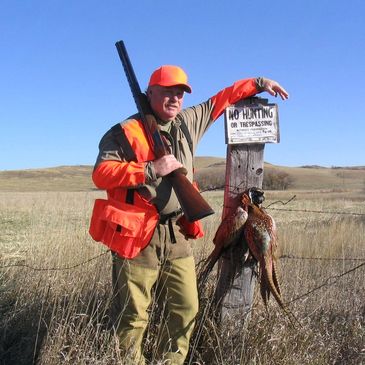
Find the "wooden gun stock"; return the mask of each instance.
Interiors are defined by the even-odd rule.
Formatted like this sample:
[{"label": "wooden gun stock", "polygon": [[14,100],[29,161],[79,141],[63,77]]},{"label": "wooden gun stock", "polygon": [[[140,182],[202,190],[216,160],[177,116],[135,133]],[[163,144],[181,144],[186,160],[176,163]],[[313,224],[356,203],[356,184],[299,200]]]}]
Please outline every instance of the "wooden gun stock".
[{"label": "wooden gun stock", "polygon": [[179,171],[179,169],[170,173],[168,177],[178,199],[181,207],[188,221],[193,222],[203,218],[209,215],[214,214],[214,211],[195,188],[192,184],[187,178],[186,175]]},{"label": "wooden gun stock", "polygon": [[[159,128],[155,117],[151,109],[145,94],[142,93],[137,80],[123,41],[119,41],[115,44],[121,61],[140,116],[145,128],[146,133],[148,137],[149,143],[157,159],[168,153],[166,149],[165,144],[160,134]],[[209,205],[203,198],[186,176],[186,169],[182,168],[174,171],[167,176],[174,190],[183,211],[188,221],[193,222],[203,218],[214,213],[213,209]]]}]

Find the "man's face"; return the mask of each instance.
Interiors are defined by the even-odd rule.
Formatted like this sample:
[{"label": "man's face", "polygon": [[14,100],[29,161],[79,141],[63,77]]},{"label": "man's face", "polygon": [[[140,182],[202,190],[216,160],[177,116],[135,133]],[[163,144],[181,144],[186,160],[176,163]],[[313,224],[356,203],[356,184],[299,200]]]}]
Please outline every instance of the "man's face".
[{"label": "man's face", "polygon": [[184,90],[181,86],[176,86],[166,87],[158,85],[154,85],[149,87],[147,94],[151,107],[156,115],[162,120],[167,121],[173,120],[180,111],[181,111],[183,102]]}]

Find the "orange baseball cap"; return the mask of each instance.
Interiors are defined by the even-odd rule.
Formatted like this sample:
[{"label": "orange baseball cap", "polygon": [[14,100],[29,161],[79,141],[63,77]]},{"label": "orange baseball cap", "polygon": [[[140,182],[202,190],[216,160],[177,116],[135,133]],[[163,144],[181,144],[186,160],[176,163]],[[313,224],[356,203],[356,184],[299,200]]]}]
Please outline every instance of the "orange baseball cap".
[{"label": "orange baseball cap", "polygon": [[178,66],[168,65],[164,65],[152,72],[148,86],[158,85],[167,87],[172,86],[182,86],[187,93],[191,93],[192,89],[188,83],[188,79],[187,75],[182,68]]}]

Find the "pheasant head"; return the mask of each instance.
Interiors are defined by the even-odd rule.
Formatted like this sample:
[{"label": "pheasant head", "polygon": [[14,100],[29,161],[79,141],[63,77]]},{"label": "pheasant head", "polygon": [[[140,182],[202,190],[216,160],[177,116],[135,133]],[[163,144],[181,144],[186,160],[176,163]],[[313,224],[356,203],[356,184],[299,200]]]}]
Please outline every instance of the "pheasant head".
[{"label": "pheasant head", "polygon": [[260,208],[265,199],[264,191],[262,189],[255,187],[251,187],[246,190],[242,195],[241,200],[243,206],[246,207],[251,206],[251,207],[255,206],[259,208]]}]

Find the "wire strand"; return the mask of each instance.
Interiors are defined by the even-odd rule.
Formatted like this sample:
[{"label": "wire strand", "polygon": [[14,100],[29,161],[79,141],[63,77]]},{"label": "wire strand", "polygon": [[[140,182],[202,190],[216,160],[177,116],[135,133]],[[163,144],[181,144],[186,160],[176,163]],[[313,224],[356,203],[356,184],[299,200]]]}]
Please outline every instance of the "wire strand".
[{"label": "wire strand", "polygon": [[26,264],[12,264],[0,266],[0,268],[1,268],[22,267],[30,269],[34,271],[61,271],[70,270],[84,265],[101,257],[102,256],[106,255],[111,250],[108,250],[104,252],[87,260],[77,264],[70,266],[62,267],[44,268],[34,267],[30,265]]},{"label": "wire strand", "polygon": [[365,213],[349,212],[328,211],[313,210],[301,209],[293,209],[273,208],[269,208],[270,210],[283,211],[296,212],[315,213],[324,214],[343,215],[363,216],[365,216]]},{"label": "wire strand", "polygon": [[[334,285],[340,278],[353,272],[365,266],[365,261],[360,264],[350,269],[349,270],[338,275],[334,275],[329,277],[320,285],[315,287],[303,294],[302,294],[295,298],[285,303],[287,305],[297,301],[304,298],[308,296],[314,292],[321,289],[326,286]],[[333,282],[329,282],[333,279],[335,279]]]},{"label": "wire strand", "polygon": [[304,257],[289,255],[286,254],[279,257],[279,259],[286,259],[305,260],[315,260],[334,261],[365,261],[365,258],[333,258],[315,257]]}]

